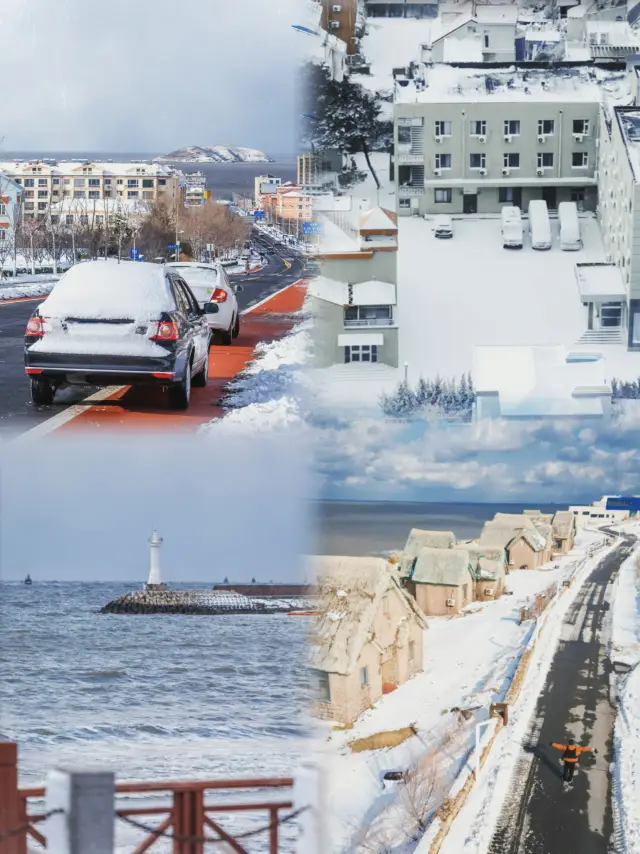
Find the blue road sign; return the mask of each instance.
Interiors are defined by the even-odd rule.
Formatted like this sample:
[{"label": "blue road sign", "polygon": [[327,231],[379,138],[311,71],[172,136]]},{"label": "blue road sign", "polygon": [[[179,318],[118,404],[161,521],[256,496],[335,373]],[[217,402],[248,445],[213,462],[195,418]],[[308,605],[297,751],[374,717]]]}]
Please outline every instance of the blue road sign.
[{"label": "blue road sign", "polygon": [[304,222],[303,224],[302,231],[303,235],[317,235],[321,233],[322,229],[321,224],[316,222]]},{"label": "blue road sign", "polygon": [[257,219],[264,219],[265,217],[265,212],[260,210],[257,210],[253,212],[253,216]]},{"label": "blue road sign", "polygon": [[168,247],[169,249],[176,250],[178,247],[178,245],[174,244],[169,244]]},{"label": "blue road sign", "polygon": [[293,29],[294,29],[303,33],[315,36],[319,35],[317,30],[312,29],[302,25],[291,25]]},{"label": "blue road sign", "polygon": [[130,248],[130,260],[135,261],[141,261],[143,256],[140,253],[139,249],[134,249],[135,248]]}]

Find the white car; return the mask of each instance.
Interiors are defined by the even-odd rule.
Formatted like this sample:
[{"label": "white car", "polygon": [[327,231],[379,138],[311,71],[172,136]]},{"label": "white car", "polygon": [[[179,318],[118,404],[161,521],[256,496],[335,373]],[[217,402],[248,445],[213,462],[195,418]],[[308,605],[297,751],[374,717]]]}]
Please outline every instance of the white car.
[{"label": "white car", "polygon": [[176,270],[185,281],[202,307],[207,303],[216,303],[220,310],[215,314],[206,314],[207,321],[212,332],[212,341],[216,344],[229,345],[240,333],[240,317],[236,294],[242,290],[242,285],[231,285],[226,272],[221,264],[193,262],[175,262],[165,265]]}]

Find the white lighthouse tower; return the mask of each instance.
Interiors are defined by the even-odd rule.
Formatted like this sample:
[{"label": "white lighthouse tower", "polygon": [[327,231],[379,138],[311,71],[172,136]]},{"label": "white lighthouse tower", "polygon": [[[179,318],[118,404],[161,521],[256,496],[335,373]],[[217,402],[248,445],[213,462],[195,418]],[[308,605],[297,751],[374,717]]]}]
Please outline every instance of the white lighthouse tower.
[{"label": "white lighthouse tower", "polygon": [[163,539],[155,530],[149,539],[150,549],[150,566],[148,580],[144,589],[153,590],[159,590],[166,589],[166,584],[163,584],[160,567],[160,550]]}]

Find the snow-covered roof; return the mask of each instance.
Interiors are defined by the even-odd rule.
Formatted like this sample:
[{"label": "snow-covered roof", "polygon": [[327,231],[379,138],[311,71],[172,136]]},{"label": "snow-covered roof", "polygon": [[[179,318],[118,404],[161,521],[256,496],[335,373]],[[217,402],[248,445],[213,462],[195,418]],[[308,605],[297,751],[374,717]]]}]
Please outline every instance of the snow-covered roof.
[{"label": "snow-covered roof", "polygon": [[577,263],[575,267],[576,278],[580,297],[582,302],[598,302],[626,300],[626,290],[619,267],[612,263]]},{"label": "snow-covered roof", "polygon": [[628,103],[630,95],[629,85],[626,73],[621,71],[611,71],[595,68],[556,66],[552,69],[524,69],[513,66],[506,70],[482,67],[462,68],[444,64],[437,64],[425,68],[424,77],[426,86],[418,88],[411,80],[407,86],[396,88],[395,104],[462,102],[475,102],[487,99],[508,102],[529,101],[543,101],[589,103],[599,103],[603,98],[604,91],[613,100]]},{"label": "snow-covered roof", "polygon": [[396,284],[375,280],[351,284],[322,277],[317,277],[309,282],[307,291],[310,296],[341,306],[396,305]]},{"label": "snow-covered roof", "polygon": [[477,5],[474,19],[479,23],[493,24],[506,23],[515,25],[518,19],[519,13],[518,5],[512,4],[509,5],[493,4],[487,5]]},{"label": "snow-covered roof", "polygon": [[319,247],[320,254],[329,254],[358,253],[361,251],[357,234],[354,231],[353,235],[348,233],[331,219],[323,214],[319,214],[318,220],[321,224],[321,237]]},{"label": "snow-covered roof", "polygon": [[410,532],[401,557],[400,567],[402,576],[408,576],[421,549],[427,547],[443,549],[448,549],[452,548],[456,541],[454,533],[450,531],[438,531],[417,529],[413,528]]},{"label": "snow-covered roof", "polygon": [[393,595],[403,604],[406,616],[417,621],[421,627],[426,628],[426,620],[415,600],[402,589],[397,574],[383,558],[368,557],[312,556],[307,558],[308,575],[317,579],[322,611],[315,627],[311,655],[312,666],[321,670],[345,675],[351,673],[356,666],[364,646],[371,639],[372,625],[380,610],[382,597],[386,594]]},{"label": "snow-covered roof", "polygon": [[618,119],[622,137],[627,150],[633,173],[634,179],[636,183],[640,182],[640,109],[622,109],[616,108],[615,113]]},{"label": "snow-covered roof", "polygon": [[474,348],[473,375],[477,395],[498,395],[501,416],[520,417],[603,415],[603,401],[611,395],[606,362],[599,354],[586,355],[582,361],[572,361],[566,347],[560,346],[481,345]]},{"label": "snow-covered roof", "polygon": [[446,63],[461,62],[482,62],[483,58],[483,50],[481,41],[479,36],[470,36],[466,38],[446,38],[443,47],[443,60]]},{"label": "snow-covered roof", "polygon": [[460,586],[472,580],[469,555],[466,551],[459,549],[426,548],[421,549],[417,557],[411,579],[415,583],[448,586]]},{"label": "snow-covered roof", "polygon": [[480,557],[478,561],[477,576],[479,580],[496,580],[503,576],[505,572],[505,563],[501,560],[497,560],[486,557]]},{"label": "snow-covered roof", "polygon": [[504,548],[497,546],[481,546],[478,540],[473,541],[456,543],[453,547],[455,549],[461,549],[467,552],[472,566],[477,566],[481,558],[485,558],[490,561],[506,564],[506,554]]},{"label": "snow-covered roof", "polygon": [[553,526],[553,536],[558,539],[566,539],[570,537],[571,533],[575,531],[575,515],[569,510],[564,510],[562,511],[557,511],[553,517],[552,528]]},{"label": "snow-covered roof", "polygon": [[174,307],[169,291],[163,266],[145,262],[117,261],[112,259],[82,262],[73,266],[62,276],[52,292],[41,305],[43,317],[67,317],[101,319],[113,318],[158,319],[161,311],[171,311]]},{"label": "snow-covered roof", "polygon": [[[177,174],[176,169],[156,163],[137,162],[65,161],[14,160],[0,163],[0,171],[5,171],[15,174],[28,174],[32,168],[42,169],[41,176],[46,174],[61,175],[73,175],[91,177],[96,177],[102,174],[106,176],[125,175],[133,177],[166,177]],[[84,173],[88,169],[92,169],[91,173]],[[33,173],[36,178],[39,173]]]},{"label": "snow-covered roof", "polygon": [[307,291],[307,295],[338,305],[343,306],[347,304],[347,288],[346,283],[319,276],[309,280]]},{"label": "snow-covered roof", "polygon": [[537,530],[530,517],[520,514],[511,514],[497,513],[492,521],[485,522],[479,540],[480,547],[490,548],[489,547],[506,549],[515,541],[520,538],[524,539],[535,552],[543,551],[547,542],[546,537]]},{"label": "snow-covered roof", "polygon": [[362,213],[360,221],[360,230],[362,233],[367,232],[379,232],[388,231],[397,232],[397,224],[395,220],[395,214],[380,207],[375,207]]}]

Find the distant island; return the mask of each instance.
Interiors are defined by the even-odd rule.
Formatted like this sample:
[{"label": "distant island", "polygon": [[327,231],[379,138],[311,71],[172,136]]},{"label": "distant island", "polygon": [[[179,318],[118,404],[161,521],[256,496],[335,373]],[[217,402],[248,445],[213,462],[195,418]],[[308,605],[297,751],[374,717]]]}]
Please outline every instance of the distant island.
[{"label": "distant island", "polygon": [[178,149],[168,154],[153,159],[160,162],[207,163],[240,162],[263,163],[275,162],[265,152],[250,148],[215,145],[210,147],[196,146],[189,146]]}]

